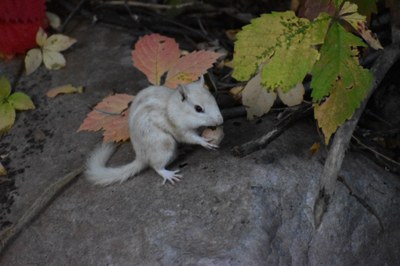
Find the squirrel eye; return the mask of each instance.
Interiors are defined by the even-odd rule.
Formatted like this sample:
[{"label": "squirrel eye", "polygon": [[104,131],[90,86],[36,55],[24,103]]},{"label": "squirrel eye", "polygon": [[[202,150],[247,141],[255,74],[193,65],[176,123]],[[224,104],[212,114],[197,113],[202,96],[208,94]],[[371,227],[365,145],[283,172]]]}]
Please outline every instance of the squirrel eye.
[{"label": "squirrel eye", "polygon": [[202,107],[198,105],[195,105],[195,108],[196,112],[201,113],[204,111]]}]

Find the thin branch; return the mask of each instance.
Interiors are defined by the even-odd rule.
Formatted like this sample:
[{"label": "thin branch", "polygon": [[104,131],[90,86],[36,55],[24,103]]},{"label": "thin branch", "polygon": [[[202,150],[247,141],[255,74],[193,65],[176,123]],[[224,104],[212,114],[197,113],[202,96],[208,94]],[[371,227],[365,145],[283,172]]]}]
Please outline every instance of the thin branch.
[{"label": "thin branch", "polygon": [[301,118],[306,116],[310,114],[312,110],[312,106],[309,104],[299,106],[296,110],[289,114],[284,118],[270,131],[266,134],[259,138],[248,142],[239,146],[233,147],[231,151],[235,156],[242,157],[247,155],[257,150],[263,149],[270,143],[277,138],[288,128]]},{"label": "thin branch", "polygon": [[376,155],[398,166],[400,166],[400,162],[398,162],[379,152],[363,143],[363,142],[353,135],[352,137],[359,145],[375,154]]},{"label": "thin branch", "polygon": [[60,32],[64,32],[65,28],[70,21],[81,8],[82,6],[87,0],[81,0],[75,8],[73,9],[65,20],[63,24],[62,24],[60,28]]},{"label": "thin branch", "polygon": [[134,7],[141,7],[158,10],[163,10],[180,9],[192,6],[198,4],[197,2],[189,2],[180,4],[172,5],[148,3],[133,1],[117,0],[113,0],[115,1],[104,1],[103,4],[106,5],[126,5],[124,4]]},{"label": "thin branch", "polygon": [[342,165],[346,150],[348,147],[355,128],[365,108],[370,97],[380,84],[387,73],[400,56],[400,48],[398,44],[394,44],[384,49],[379,57],[372,66],[371,71],[375,79],[374,83],[367,96],[362,103],[359,109],[357,109],[352,118],[343,124],[337,131],[335,135],[326,160],[322,174],[320,178],[320,182],[318,194],[315,201],[314,208],[314,216],[315,226],[318,227],[321,223],[324,214],[335,191],[337,177]]}]

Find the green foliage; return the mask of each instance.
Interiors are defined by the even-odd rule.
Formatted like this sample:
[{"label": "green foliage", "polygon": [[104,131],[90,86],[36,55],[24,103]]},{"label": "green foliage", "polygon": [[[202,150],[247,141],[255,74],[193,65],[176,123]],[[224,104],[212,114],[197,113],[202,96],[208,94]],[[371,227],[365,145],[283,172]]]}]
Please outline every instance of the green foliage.
[{"label": "green foliage", "polygon": [[[235,44],[234,70],[233,77],[239,80],[248,80],[261,66],[261,81],[263,86],[269,89],[273,90],[280,87],[285,93],[302,81],[319,57],[318,51],[314,46],[323,43],[324,31],[326,31],[328,20],[326,16],[322,16],[313,22],[306,19],[296,17],[293,11],[288,11],[283,13],[264,14],[259,18],[253,20],[251,24],[244,27],[242,31],[238,34],[238,40]],[[298,59],[301,54],[301,60]]]},{"label": "green foliage", "polygon": [[380,47],[379,41],[373,39],[365,24],[365,18],[357,13],[357,6],[343,0],[334,0],[337,11],[335,17],[322,13],[315,19],[311,21],[305,18],[298,18],[292,11],[267,14],[253,20],[238,33],[235,48],[233,77],[243,81],[248,80],[257,74],[261,74],[260,84],[269,91],[280,89],[284,92],[288,92],[297,84],[302,82],[307,74],[312,74],[312,81],[311,85],[315,116],[325,135],[326,143],[341,124],[351,117],[366,95],[371,86],[373,78],[369,71],[361,67],[358,61],[358,47],[367,46],[360,38],[345,30],[341,25],[343,21],[363,26],[360,34],[369,44],[376,43],[373,47]]},{"label": "green foliage", "polygon": [[34,109],[35,107],[29,96],[21,92],[16,92],[11,95],[11,85],[8,80],[4,77],[0,77],[0,118],[1,116],[0,123],[0,134],[4,133],[11,128],[15,121],[16,114],[16,110],[25,110]]},{"label": "green foliage", "polygon": [[335,22],[329,30],[327,34],[325,42],[320,50],[321,56],[319,61],[314,66],[311,73],[313,77],[311,84],[313,89],[312,96],[315,102],[319,101],[330,94],[336,83],[339,79],[342,80],[344,86],[349,88],[352,87],[353,81],[357,76],[357,72],[360,68],[358,61],[358,53],[357,46],[366,46],[359,38],[345,30],[342,26]]},{"label": "green foliage", "polygon": [[[325,136],[325,141],[328,142],[331,135],[336,131],[337,127],[349,119],[365,97],[372,83],[372,76],[368,70],[362,68],[358,62],[358,53],[357,46],[365,46],[365,44],[357,37],[345,30],[339,23],[335,22],[330,29],[327,34],[326,40],[321,49],[321,58],[315,65],[312,72],[313,77],[311,85],[313,89],[312,94],[313,99],[316,103],[314,113],[319,125],[322,129]],[[329,96],[323,104],[318,104],[322,99],[329,95]]]}]

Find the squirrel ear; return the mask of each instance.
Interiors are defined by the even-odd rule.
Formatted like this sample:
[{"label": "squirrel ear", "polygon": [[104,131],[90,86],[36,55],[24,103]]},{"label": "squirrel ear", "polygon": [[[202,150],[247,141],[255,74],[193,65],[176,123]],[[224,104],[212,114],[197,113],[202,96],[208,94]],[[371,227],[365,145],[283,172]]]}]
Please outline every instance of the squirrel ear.
[{"label": "squirrel ear", "polygon": [[185,90],[185,86],[181,84],[178,84],[178,88],[177,86],[178,91],[180,94],[182,98],[181,97],[182,102],[187,98]]}]

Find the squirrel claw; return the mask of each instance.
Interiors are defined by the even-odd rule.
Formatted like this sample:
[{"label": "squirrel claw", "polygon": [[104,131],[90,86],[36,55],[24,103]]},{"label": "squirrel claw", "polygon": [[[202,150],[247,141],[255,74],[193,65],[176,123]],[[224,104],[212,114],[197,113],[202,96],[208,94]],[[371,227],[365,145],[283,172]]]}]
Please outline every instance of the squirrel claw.
[{"label": "squirrel claw", "polygon": [[213,140],[211,139],[204,138],[205,143],[202,144],[203,147],[210,150],[216,150],[220,147],[219,146],[211,143],[209,143]]},{"label": "squirrel claw", "polygon": [[179,174],[180,170],[171,171],[164,169],[160,170],[156,172],[163,177],[163,184],[164,186],[167,182],[167,181],[174,185],[176,181],[177,182],[181,181],[181,180],[183,177],[183,175]]}]

